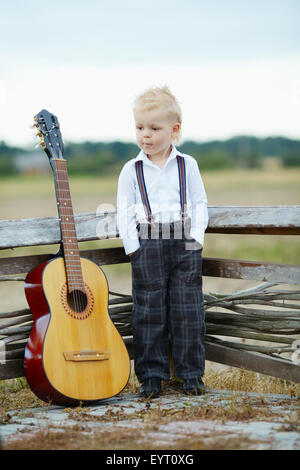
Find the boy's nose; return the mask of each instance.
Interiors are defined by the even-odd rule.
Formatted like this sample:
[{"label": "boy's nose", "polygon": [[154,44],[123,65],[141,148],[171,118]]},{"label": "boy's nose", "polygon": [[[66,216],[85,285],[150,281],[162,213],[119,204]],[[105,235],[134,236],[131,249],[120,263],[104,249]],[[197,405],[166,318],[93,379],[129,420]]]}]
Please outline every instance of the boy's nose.
[{"label": "boy's nose", "polygon": [[150,129],[145,129],[143,135],[145,137],[150,137],[151,135],[150,131],[148,130]]}]

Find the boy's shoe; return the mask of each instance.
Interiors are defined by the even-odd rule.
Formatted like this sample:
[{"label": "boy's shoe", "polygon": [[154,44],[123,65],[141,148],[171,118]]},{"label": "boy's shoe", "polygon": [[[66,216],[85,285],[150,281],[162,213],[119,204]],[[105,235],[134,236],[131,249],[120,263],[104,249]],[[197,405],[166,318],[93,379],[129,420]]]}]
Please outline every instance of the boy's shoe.
[{"label": "boy's shoe", "polygon": [[185,394],[192,395],[202,395],[206,393],[205,385],[204,384],[201,378],[195,377],[197,378],[188,379],[184,379],[183,382],[183,391]]},{"label": "boy's shoe", "polygon": [[157,377],[153,377],[144,380],[140,389],[140,393],[143,397],[148,398],[155,398],[159,396],[161,391],[161,378]]}]

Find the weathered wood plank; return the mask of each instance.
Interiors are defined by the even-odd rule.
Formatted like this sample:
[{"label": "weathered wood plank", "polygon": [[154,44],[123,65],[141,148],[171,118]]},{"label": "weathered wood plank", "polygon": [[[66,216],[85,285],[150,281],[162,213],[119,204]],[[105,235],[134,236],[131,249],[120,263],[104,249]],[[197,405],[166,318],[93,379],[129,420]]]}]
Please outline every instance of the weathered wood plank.
[{"label": "weathered wood plank", "polygon": [[252,207],[230,206],[209,207],[209,224],[207,232],[214,233],[233,233],[264,234],[300,234],[300,206],[260,206]]},{"label": "weathered wood plank", "polygon": [[[55,253],[51,254],[29,255],[17,257],[0,258],[0,273],[4,275],[19,273],[27,273],[33,268],[51,259],[55,256]],[[93,261],[99,265],[117,264],[129,262],[129,258],[125,253],[123,247],[118,247],[114,248],[110,248],[90,250],[81,250],[80,255]]]},{"label": "weathered wood plank", "polygon": [[250,280],[254,280],[280,283],[295,284],[300,284],[300,266],[294,265],[253,261],[208,258],[204,258],[203,265],[203,275],[206,276],[228,278]]},{"label": "weathered wood plank", "polygon": [[24,367],[24,360],[22,359],[17,359],[15,360],[9,360],[4,364],[0,364],[0,380],[3,380],[16,378],[25,376]]},{"label": "weathered wood plank", "polygon": [[[217,207],[209,206],[209,224],[206,233],[237,233],[260,234],[300,234],[300,206],[265,206],[261,207],[223,206]],[[60,230],[57,217],[10,220],[0,220],[0,249],[19,247],[56,244],[60,242]],[[103,213],[89,213],[79,214],[75,216],[76,229],[78,241],[85,241],[118,237],[116,221],[116,210]]]},{"label": "weathered wood plank", "polygon": [[[48,217],[44,218],[34,218],[28,219],[6,220],[0,221],[0,249],[9,248],[56,244],[60,243],[61,237],[58,217]],[[116,228],[116,210],[111,213],[88,213],[75,215],[76,232],[78,241],[87,241],[100,239],[115,238],[118,236]]]},{"label": "weathered wood plank", "polygon": [[233,349],[226,346],[205,342],[206,355],[206,359],[215,362],[235,367],[253,371],[272,376],[295,382],[296,383],[300,383],[300,365],[292,363],[283,359],[268,357],[261,353],[257,353]]},{"label": "weathered wood plank", "polygon": [[[300,284],[300,266],[294,265],[286,265],[274,263],[267,263],[254,261],[234,260],[214,258],[204,258],[203,263],[203,275],[206,276],[227,278],[262,281],[293,284]],[[36,266],[53,257],[53,254],[42,254],[38,255],[30,255],[18,257],[0,258],[0,273],[4,275],[26,273]],[[83,250],[80,252],[81,256],[90,259],[100,266],[111,264],[117,264],[129,262],[129,258],[125,253],[123,247],[118,247],[114,248],[109,248],[90,250]]]},{"label": "weathered wood plank", "polygon": [[[206,354],[206,360],[231,366],[257,372],[268,375],[285,379],[296,383],[300,383],[300,366],[281,359],[268,357],[263,354],[233,349],[222,345],[205,342]],[[24,365],[22,359],[8,361],[4,364],[0,364],[0,380],[24,376]],[[127,338],[125,342],[127,348],[131,359],[133,358],[132,338]]]}]

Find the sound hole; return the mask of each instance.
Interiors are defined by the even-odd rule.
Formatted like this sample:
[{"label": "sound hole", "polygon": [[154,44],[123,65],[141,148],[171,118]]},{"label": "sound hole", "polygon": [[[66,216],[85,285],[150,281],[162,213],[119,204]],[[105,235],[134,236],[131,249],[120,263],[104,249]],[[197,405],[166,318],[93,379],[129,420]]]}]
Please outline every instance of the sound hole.
[{"label": "sound hole", "polygon": [[85,293],[79,290],[75,290],[70,293],[68,293],[67,297],[67,301],[69,306],[73,311],[77,312],[81,312],[85,310],[87,306],[88,302],[88,301],[87,297]]}]

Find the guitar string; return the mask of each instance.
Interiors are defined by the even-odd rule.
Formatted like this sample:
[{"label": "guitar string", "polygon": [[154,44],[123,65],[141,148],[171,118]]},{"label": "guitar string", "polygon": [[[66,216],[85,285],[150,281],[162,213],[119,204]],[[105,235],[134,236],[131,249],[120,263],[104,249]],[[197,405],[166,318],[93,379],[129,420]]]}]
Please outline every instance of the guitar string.
[{"label": "guitar string", "polygon": [[[82,350],[88,349],[87,344],[91,345],[90,329],[87,326],[85,319],[77,320],[77,325],[80,327],[78,335],[79,337],[79,341]],[[73,301],[75,305],[75,311],[79,312],[83,312],[83,311],[87,306],[88,301],[88,297],[84,298],[80,289],[74,289],[72,292]],[[66,165],[66,161],[62,161],[62,168],[61,170],[63,173],[68,186],[66,190],[69,194],[69,200],[71,201],[69,184],[68,183],[68,177]],[[75,236],[76,243],[77,243],[77,239],[75,225],[72,203],[70,201],[70,206],[66,207],[71,211],[72,218],[72,222],[74,226]],[[79,266],[81,270],[83,287],[84,291],[83,273],[79,256]],[[87,303],[85,305],[85,298]],[[81,322],[82,321],[85,323],[81,324]],[[59,188],[62,190],[64,188]],[[87,294],[84,292],[85,296]],[[79,248],[78,251],[79,254]]]},{"label": "guitar string", "polygon": [[[81,308],[80,302],[79,295],[77,292],[77,288],[72,291],[73,302],[74,308],[75,306],[75,311],[78,312]],[[59,187],[60,197],[60,201],[65,200],[63,192],[69,190],[64,188]],[[65,175],[65,169],[60,167],[59,171],[62,171]],[[63,205],[62,209],[72,209],[69,206],[65,207]],[[69,269],[67,273],[68,274],[70,275],[70,267],[71,269],[70,263],[69,265]],[[64,235],[65,241],[67,238],[67,236],[65,232]],[[73,273],[71,272],[72,275],[76,278],[76,276],[74,272],[74,270]],[[65,220],[63,224],[63,226],[65,230]],[[61,182],[59,179],[59,184],[61,184]],[[66,216],[66,214],[64,214],[64,219]],[[70,281],[70,276],[69,277],[69,283]]]},{"label": "guitar string", "polygon": [[[74,308],[75,312],[81,311],[82,307],[80,300],[78,297],[79,293],[78,295],[75,288],[71,293],[73,301],[72,309]],[[57,186],[59,201],[60,202],[65,199],[63,196],[64,189],[60,186],[61,182],[58,174],[56,179],[58,183]],[[80,333],[81,329],[77,327],[80,325],[76,322],[77,328],[76,327],[79,345],[81,350],[83,349],[83,345],[81,335]],[[66,283],[67,287],[66,291],[66,295],[68,298],[68,292],[70,277],[68,280],[68,273],[66,268],[65,249],[64,251],[64,258],[66,273]],[[60,204],[60,217],[64,219],[66,216],[66,214],[63,214],[63,209],[73,209],[68,206],[64,206]],[[65,168],[60,168],[60,165],[56,165],[56,172],[63,172],[64,176],[67,176]],[[66,235],[64,233],[62,237],[66,239]],[[63,229],[63,224],[61,219],[61,226]],[[66,180],[68,178],[63,178]],[[69,267],[70,270],[70,264]],[[67,302],[68,304],[68,299]]]},{"label": "guitar string", "polygon": [[[71,294],[72,296],[74,309],[76,313],[77,312],[81,310],[80,300],[78,296],[79,296],[76,289],[74,289]],[[66,190],[60,187],[59,188],[59,193],[60,199],[61,201],[65,199],[63,196],[63,191]],[[70,263],[69,266],[69,271],[66,270],[67,281],[67,285],[69,288],[70,276],[68,280],[68,273],[70,274]],[[65,169],[63,168],[59,168],[59,171],[61,171],[65,174]],[[62,209],[70,209],[70,207],[66,207],[62,206]],[[66,215],[67,214],[62,214],[64,219]],[[79,334],[79,336],[79,341],[81,345],[80,336]],[[64,237],[66,241],[66,234],[64,234]],[[59,179],[59,186],[61,182]],[[66,263],[66,258],[65,261]],[[74,275],[74,270],[73,273]]]}]

